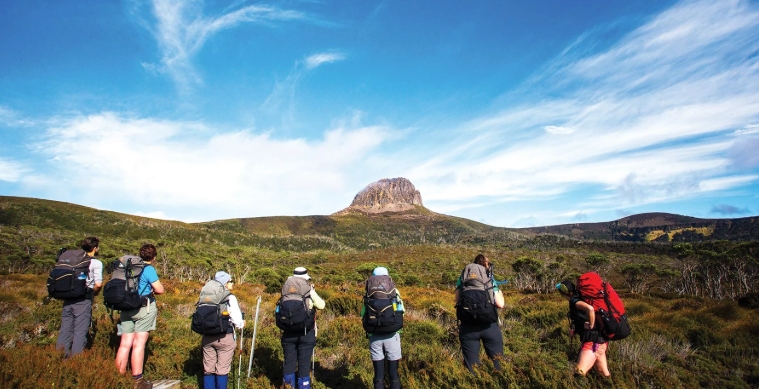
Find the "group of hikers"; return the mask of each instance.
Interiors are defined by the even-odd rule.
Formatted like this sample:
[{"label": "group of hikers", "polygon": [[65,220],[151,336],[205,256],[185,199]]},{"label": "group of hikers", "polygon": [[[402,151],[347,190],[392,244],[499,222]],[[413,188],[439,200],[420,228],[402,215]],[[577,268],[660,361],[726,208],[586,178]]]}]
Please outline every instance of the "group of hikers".
[{"label": "group of hikers", "polygon": [[[135,389],[150,389],[154,385],[143,377],[145,346],[151,331],[155,330],[157,317],[156,296],[165,292],[153,265],[157,253],[154,245],[145,243],[139,250],[139,256],[124,256],[114,263],[114,271],[110,281],[103,287],[103,263],[96,258],[99,251],[99,239],[90,236],[80,243],[81,250],[62,251],[48,281],[48,290],[51,296],[64,300],[61,327],[57,345],[67,357],[83,352],[91,319],[93,297],[103,290],[106,306],[120,310],[120,321],[116,329],[121,338],[115,361],[119,373],[124,375],[130,365]],[[459,337],[464,365],[473,374],[481,363],[479,355],[481,344],[496,370],[500,370],[504,344],[498,310],[505,307],[504,298],[494,277],[490,260],[480,253],[463,270],[457,281],[454,299],[459,327]],[[325,302],[316,291],[306,268],[298,266],[284,282],[275,310],[276,325],[281,329],[281,344],[284,355],[282,384],[286,388],[310,389],[312,359],[317,336],[316,311],[325,309]],[[203,389],[226,389],[236,346],[236,329],[242,330],[246,324],[238,302],[232,292],[234,285],[228,272],[220,271],[202,288],[191,325],[193,331],[202,334]],[[400,294],[386,267],[375,267],[365,283],[364,301],[360,315],[367,338],[374,372],[373,385],[375,389],[385,388],[385,376],[391,389],[401,389],[398,365],[401,358],[401,335],[405,308]],[[581,345],[575,370],[576,376],[585,376],[593,366],[604,377],[610,376],[605,353],[608,339],[626,337],[629,331],[624,313],[604,305],[609,310],[615,311],[616,317],[598,306],[598,301],[588,300],[579,290],[595,280],[585,280],[580,276],[577,285],[567,279],[556,285],[557,291],[569,300],[570,336],[580,335]],[[602,284],[603,294],[617,296],[609,284]],[[70,275],[76,286],[61,286],[60,281]],[[128,291],[135,295],[130,303]],[[617,322],[621,313],[624,323]],[[75,290],[84,286],[84,293]]]}]

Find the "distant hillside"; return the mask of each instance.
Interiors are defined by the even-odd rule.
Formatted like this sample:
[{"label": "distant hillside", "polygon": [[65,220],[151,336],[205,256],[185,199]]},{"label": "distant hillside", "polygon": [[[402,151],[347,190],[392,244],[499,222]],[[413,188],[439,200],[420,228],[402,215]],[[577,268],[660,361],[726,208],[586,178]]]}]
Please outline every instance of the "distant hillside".
[{"label": "distant hillside", "polygon": [[466,219],[434,213],[421,206],[402,212],[366,213],[358,211],[326,216],[287,216],[232,219],[200,223],[187,223],[154,219],[100,210],[63,202],[27,198],[0,196],[0,226],[22,227],[27,226],[37,229],[48,229],[86,234],[120,237],[124,239],[187,242],[213,242],[229,246],[254,246],[278,250],[303,251],[323,249],[334,251],[355,250],[413,244],[477,244],[513,241],[527,238],[514,230],[490,226]]},{"label": "distant hillside", "polygon": [[626,217],[615,221],[592,223],[582,223],[518,229],[518,231],[531,234],[556,234],[584,240],[640,242],[696,242],[714,240],[731,240],[735,241],[759,239],[759,216],[733,219],[704,219],[665,213],[646,213]]},{"label": "distant hillside", "polygon": [[330,238],[357,249],[423,243],[431,244],[446,243],[452,244],[482,241],[496,241],[525,239],[526,237],[509,229],[490,226],[466,219],[434,213],[420,206],[408,211],[400,212],[371,213],[353,212],[324,216],[280,217],[266,217],[235,219],[203,223],[203,227],[258,235],[291,236],[313,235]]},{"label": "distant hillside", "polygon": [[612,222],[584,223],[516,229],[500,228],[461,218],[435,213],[419,205],[403,212],[363,212],[359,209],[351,208],[332,215],[258,217],[222,220],[202,223],[188,223],[155,219],[95,209],[63,202],[19,197],[0,196],[0,226],[32,226],[38,229],[49,229],[87,234],[115,236],[126,239],[142,239],[193,242],[211,241],[230,246],[256,246],[277,249],[286,247],[290,250],[303,251],[318,249],[338,250],[375,248],[414,244],[486,244],[522,241],[538,235],[550,234],[585,240],[628,242],[694,242],[714,240],[759,240],[759,217],[732,219],[703,219],[664,213],[651,213],[629,216]]}]

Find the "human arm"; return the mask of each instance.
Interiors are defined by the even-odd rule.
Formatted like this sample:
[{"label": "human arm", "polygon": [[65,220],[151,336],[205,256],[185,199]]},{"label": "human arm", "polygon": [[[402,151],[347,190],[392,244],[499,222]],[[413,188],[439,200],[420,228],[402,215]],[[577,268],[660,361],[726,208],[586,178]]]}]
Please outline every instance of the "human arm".
[{"label": "human arm", "polygon": [[[146,282],[152,287],[152,293],[155,295],[159,295],[164,293],[164,288],[159,279],[157,273],[155,269],[152,265],[149,265],[144,268],[142,273],[140,277],[144,277]],[[141,287],[141,295],[148,294]]]},{"label": "human arm", "polygon": [[164,293],[165,292],[164,287],[159,280],[156,281],[151,283],[152,288],[153,290],[153,294],[159,295]]},{"label": "human arm", "polygon": [[242,313],[238,301],[234,295],[230,295],[228,301],[228,311],[230,316],[230,320],[235,327],[239,329],[245,327],[245,321],[243,320]]},{"label": "human arm", "polygon": [[498,290],[494,292],[494,300],[496,307],[500,309],[504,308],[505,304],[504,296],[500,290]]},{"label": "human arm", "polygon": [[575,304],[576,308],[585,312],[586,312],[588,319],[587,324],[589,325],[587,329],[593,329],[595,326],[595,312],[594,308],[590,305],[582,301],[577,301]]},{"label": "human arm", "polygon": [[320,297],[312,287],[312,289],[310,293],[310,298],[314,307],[319,310],[321,310],[325,308],[325,304],[324,300]]},{"label": "human arm", "polygon": [[93,294],[97,295],[102,288],[103,284],[103,279],[102,275],[103,267],[102,262],[96,259],[92,259],[90,265],[89,270],[90,274],[89,275],[93,283]]}]

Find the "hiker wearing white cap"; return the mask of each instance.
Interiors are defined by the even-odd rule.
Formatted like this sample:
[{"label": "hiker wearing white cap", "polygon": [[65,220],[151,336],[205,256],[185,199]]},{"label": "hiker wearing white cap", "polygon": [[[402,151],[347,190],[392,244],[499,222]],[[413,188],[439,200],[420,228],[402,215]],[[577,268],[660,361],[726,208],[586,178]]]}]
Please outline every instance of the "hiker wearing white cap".
[{"label": "hiker wearing white cap", "polygon": [[245,324],[237,299],[231,292],[234,284],[230,275],[222,270],[215,274],[214,280],[209,281],[201,292],[199,303],[206,301],[213,302],[218,301],[220,306],[224,309],[221,313],[222,317],[227,316],[230,324],[223,333],[203,334],[202,340],[203,364],[204,373],[203,384],[203,389],[226,389],[236,344],[234,332],[234,327],[241,330]]},{"label": "hiker wearing white cap", "polygon": [[482,254],[478,254],[472,263],[465,267],[458,280],[454,298],[459,323],[459,337],[464,364],[470,372],[474,374],[474,367],[480,365],[480,342],[484,346],[486,354],[492,361],[497,371],[501,369],[500,361],[503,355],[503,335],[498,324],[498,309],[502,309],[505,305],[503,295],[494,281],[492,275],[492,265],[489,259]]},{"label": "hiker wearing white cap", "polygon": [[403,324],[404,307],[400,295],[393,281],[385,267],[376,267],[366,282],[366,291],[361,313],[362,323],[367,335],[372,362],[375,374],[373,379],[374,389],[384,389],[385,361],[387,361],[387,371],[390,385],[390,389],[400,389],[400,378],[398,372],[398,365],[402,356],[400,335]]},{"label": "hiker wearing white cap", "polygon": [[326,303],[315,291],[306,267],[296,267],[292,275],[285,282],[282,288],[281,297],[277,304],[275,313],[277,326],[282,330],[281,343],[284,355],[283,374],[283,384],[292,388],[311,389],[310,370],[312,354],[316,343],[316,327],[315,320],[316,310],[324,309]]}]

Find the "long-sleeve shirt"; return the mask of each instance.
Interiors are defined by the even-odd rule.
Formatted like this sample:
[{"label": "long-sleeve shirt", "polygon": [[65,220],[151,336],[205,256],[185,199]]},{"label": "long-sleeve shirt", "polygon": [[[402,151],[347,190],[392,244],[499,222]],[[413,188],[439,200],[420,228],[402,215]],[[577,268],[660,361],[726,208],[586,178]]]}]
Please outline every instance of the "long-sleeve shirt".
[{"label": "long-sleeve shirt", "polygon": [[317,308],[315,309],[321,310],[325,308],[325,303],[323,299],[316,293],[316,291],[312,289],[310,293],[309,306],[310,309]]},{"label": "long-sleeve shirt", "polygon": [[230,321],[235,327],[239,328],[243,328],[244,323],[241,310],[239,306],[238,301],[234,295],[230,295],[228,299],[228,310],[230,317]]}]

